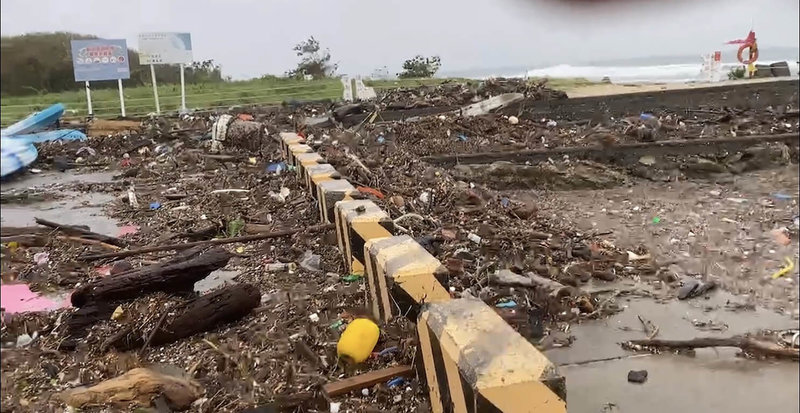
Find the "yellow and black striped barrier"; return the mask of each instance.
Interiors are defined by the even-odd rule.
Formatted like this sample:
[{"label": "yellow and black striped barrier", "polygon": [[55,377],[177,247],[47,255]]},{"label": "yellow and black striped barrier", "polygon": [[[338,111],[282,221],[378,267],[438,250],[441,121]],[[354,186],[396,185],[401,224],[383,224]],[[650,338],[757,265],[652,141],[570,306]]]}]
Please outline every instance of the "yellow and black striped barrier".
[{"label": "yellow and black striped barrier", "polygon": [[437,278],[447,276],[447,269],[433,256],[411,237],[407,235],[373,239],[366,242],[364,248],[365,270],[368,286],[368,302],[375,318],[380,321],[387,322],[396,315],[408,316],[416,320],[417,310],[422,303],[446,301],[450,299],[450,295]]},{"label": "yellow and black striped barrier", "polygon": [[298,143],[294,144],[288,146],[287,162],[286,160],[287,165],[291,165],[297,167],[296,156],[300,154],[310,153],[314,153],[312,148],[309,145]]},{"label": "yellow and black striped barrier", "polygon": [[491,308],[477,298],[461,298],[444,302],[427,304],[423,308],[417,324],[418,333],[433,413],[514,412],[565,413],[566,409],[564,380],[552,363],[509,325]]},{"label": "yellow and black striped barrier", "polygon": [[284,157],[288,160],[290,155],[289,146],[297,144],[305,144],[305,139],[301,136],[296,133],[290,132],[281,132],[279,135],[281,147],[281,151]]},{"label": "yellow and black striped barrier", "polygon": [[335,223],[335,219],[334,208],[337,202],[344,201],[353,200],[358,193],[357,189],[351,185],[347,180],[340,179],[318,182],[316,190],[318,199],[318,205],[320,212],[320,217],[324,223]]},{"label": "yellow and black striped barrier", "polygon": [[366,242],[372,239],[392,236],[394,225],[390,217],[376,204],[368,200],[353,200],[351,201],[340,201],[335,204],[335,223],[340,250],[343,254],[347,270],[352,274],[364,274],[364,247]]},{"label": "yellow and black striped barrier", "polygon": [[319,163],[321,164],[307,166],[305,169],[306,186],[309,192],[315,200],[319,200],[318,184],[325,181],[338,180],[342,177],[341,176],[332,165],[325,163]]},{"label": "yellow and black striped barrier", "polygon": [[399,314],[417,320],[417,331],[433,413],[533,412],[540,413],[566,413],[566,388],[564,379],[549,360],[510,326],[489,306],[475,298],[452,299],[442,280],[448,273],[440,262],[409,236],[393,236],[394,224],[389,215],[372,201],[360,199],[360,193],[308,146],[303,138],[294,133],[280,133],[280,140],[287,164],[297,167],[299,176],[319,205],[320,217],[323,222],[335,223],[339,248],[350,273],[363,274],[367,277],[369,306],[376,320],[387,322]]}]

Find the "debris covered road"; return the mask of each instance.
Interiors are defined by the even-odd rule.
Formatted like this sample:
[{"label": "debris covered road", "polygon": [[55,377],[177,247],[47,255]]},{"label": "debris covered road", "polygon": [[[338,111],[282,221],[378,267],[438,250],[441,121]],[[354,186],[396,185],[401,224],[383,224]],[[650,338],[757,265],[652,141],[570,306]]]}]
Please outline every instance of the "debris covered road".
[{"label": "debris covered road", "polygon": [[[231,411],[429,411],[432,405],[414,316],[377,320],[380,337],[365,350],[363,363],[342,362],[342,332],[371,318],[369,282],[343,262],[334,225],[320,225],[321,206],[294,163],[285,158],[278,132],[296,132],[355,189],[354,198],[369,199],[389,214],[395,235],[409,235],[447,269],[436,277],[452,297],[478,297],[555,364],[566,378],[569,411],[639,411],[654,394],[665,393],[655,411],[752,411],[746,397],[669,399],[666,392],[719,392],[721,384],[761,379],[775,383],[774,409],[797,408],[798,238],[798,129],[796,89],[764,95],[756,106],[743,86],[741,104],[652,110],[633,98],[624,117],[607,110],[592,118],[541,117],[536,105],[572,104],[572,100],[543,84],[501,79],[477,85],[451,85],[389,92],[372,101],[333,106],[312,103],[270,108],[239,107],[220,113],[143,120],[138,131],[87,126],[88,141],[39,143],[39,158],[28,171],[3,182],[2,261],[2,411],[62,411],[67,404],[85,411],[144,408],[206,412]],[[465,106],[517,93],[478,116],[465,116]],[[501,157],[468,164],[435,158],[497,154]],[[729,139],[763,135],[764,140],[719,150]],[[709,139],[703,151],[662,143]],[[516,162],[514,153],[536,150],[539,161]],[[579,148],[601,148],[606,157],[588,155]],[[628,157],[626,145],[644,145]],[[710,337],[721,340],[710,344],[691,340]],[[723,376],[719,381],[686,378]]]}]

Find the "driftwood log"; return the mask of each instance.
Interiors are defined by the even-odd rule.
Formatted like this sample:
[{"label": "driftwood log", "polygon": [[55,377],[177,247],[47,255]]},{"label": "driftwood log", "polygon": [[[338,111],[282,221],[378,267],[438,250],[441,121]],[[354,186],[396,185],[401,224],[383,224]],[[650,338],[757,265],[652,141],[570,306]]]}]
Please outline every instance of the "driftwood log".
[{"label": "driftwood log", "polygon": [[169,321],[160,320],[146,340],[142,333],[144,326],[134,327],[127,327],[112,337],[103,344],[104,349],[111,347],[121,351],[135,349],[147,345],[157,346],[170,343],[203,332],[208,331],[222,324],[238,320],[249,313],[260,304],[260,293],[257,287],[250,284],[235,284],[198,297],[186,303],[176,310],[177,316]]},{"label": "driftwood log", "polygon": [[783,347],[777,344],[761,340],[747,336],[735,336],[726,338],[712,337],[704,337],[687,340],[674,340],[654,339],[632,340],[625,343],[627,347],[636,346],[673,349],[689,349],[713,347],[733,347],[738,348],[748,353],[779,358],[789,359],[797,361],[800,360],[800,349]]},{"label": "driftwood log", "polygon": [[299,232],[306,231],[311,232],[324,230],[334,228],[334,224],[322,224],[304,228],[290,229],[260,234],[202,241],[164,245],[143,248],[132,250],[109,253],[89,255],[84,255],[78,258],[85,261],[109,258],[120,258],[138,255],[153,252],[188,249],[200,246],[204,246],[219,245],[240,242],[247,242],[292,235]]},{"label": "driftwood log", "polygon": [[87,406],[111,404],[127,408],[132,404],[148,408],[156,397],[163,396],[170,408],[178,410],[186,409],[203,394],[203,388],[198,382],[192,379],[164,373],[145,368],[136,368],[120,376],[102,382],[90,387],[77,388],[64,391],[59,396],[68,405],[80,408]]},{"label": "driftwood log", "polygon": [[550,296],[557,297],[563,297],[576,295],[577,289],[566,286],[554,280],[540,276],[530,271],[524,275],[517,274],[509,270],[500,270],[490,276],[490,281],[500,285],[531,288],[541,291]]},{"label": "driftwood log", "polygon": [[166,265],[158,264],[129,271],[86,284],[76,289],[71,296],[71,304],[76,307],[81,307],[91,302],[110,302],[135,298],[145,294],[159,291],[170,292],[178,292],[191,291],[195,283],[209,275],[213,271],[225,266],[232,255],[221,248],[217,248],[182,262],[172,263]]},{"label": "driftwood log", "polygon": [[35,222],[38,224],[61,231],[69,235],[78,235],[84,238],[95,240],[108,244],[120,247],[124,247],[128,244],[123,240],[118,238],[96,233],[82,227],[61,224],[40,218],[35,218]]}]

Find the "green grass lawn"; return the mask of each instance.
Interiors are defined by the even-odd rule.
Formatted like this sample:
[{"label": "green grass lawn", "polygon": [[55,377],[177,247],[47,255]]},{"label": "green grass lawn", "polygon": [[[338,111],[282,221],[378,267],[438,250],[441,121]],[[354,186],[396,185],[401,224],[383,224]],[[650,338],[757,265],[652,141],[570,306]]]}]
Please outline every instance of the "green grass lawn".
[{"label": "green grass lawn", "polygon": [[[246,104],[276,104],[284,101],[299,100],[341,99],[343,92],[343,85],[338,78],[310,81],[282,78],[267,78],[247,81],[186,85],[186,101],[188,109],[223,107]],[[31,113],[45,108],[58,102],[66,105],[68,117],[81,117],[87,115],[86,93],[83,89],[67,92],[22,96],[3,96],[0,100],[0,124],[6,126],[24,118]],[[152,89],[149,85],[124,89],[127,116],[142,116],[156,111]],[[113,118],[120,115],[120,106],[117,88],[93,90],[92,94],[93,108],[96,116],[104,118]],[[426,85],[437,85],[447,81],[454,82],[480,82],[476,80],[456,78],[428,78],[424,79],[364,80],[365,85],[372,87],[379,91],[400,87],[414,87]],[[180,106],[180,86],[176,84],[159,85],[159,99],[162,113],[176,112]],[[594,83],[584,79],[549,79],[548,84],[554,88],[568,91]]]},{"label": "green grass lawn", "polygon": [[[343,91],[342,84],[338,79],[330,79],[310,81],[281,78],[267,78],[247,81],[186,85],[186,103],[188,108],[226,107],[244,104],[274,104],[294,100],[341,99]],[[31,113],[45,108],[56,103],[63,103],[67,109],[67,116],[85,116],[87,112],[86,95],[84,89],[66,92],[24,96],[3,96],[0,102],[0,123],[5,126],[21,119]],[[142,116],[155,111],[153,91],[151,85],[124,89],[127,116]],[[91,94],[95,116],[110,118],[120,116],[120,106],[118,89],[94,89]],[[167,84],[158,86],[160,106],[162,113],[178,111],[180,105],[180,84]]]}]

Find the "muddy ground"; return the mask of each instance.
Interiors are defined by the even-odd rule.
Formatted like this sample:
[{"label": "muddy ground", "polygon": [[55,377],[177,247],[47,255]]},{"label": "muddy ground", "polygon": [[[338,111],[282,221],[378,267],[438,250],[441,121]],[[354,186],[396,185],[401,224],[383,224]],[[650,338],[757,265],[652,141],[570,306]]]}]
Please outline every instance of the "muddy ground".
[{"label": "muddy ground", "polygon": [[[339,172],[398,221],[399,231],[414,237],[449,268],[445,283],[453,296],[479,296],[558,366],[566,378],[570,412],[709,411],[748,412],[767,405],[778,411],[797,411],[797,362],[726,348],[678,352],[655,348],[632,349],[620,343],[649,336],[673,340],[753,334],[788,349],[784,332],[798,329],[797,267],[771,278],[789,260],[798,263],[798,175],[796,142],[763,144],[755,150],[633,159],[627,163],[560,158],[528,165],[448,166],[423,162],[420,156],[600,145],[612,152],[617,144],[704,137],[723,140],[734,135],[798,133],[798,120],[775,108],[718,108],[659,113],[642,117],[643,107],[632,107],[628,117],[572,123],[510,119],[508,114],[466,119],[453,114],[431,116],[414,123],[378,123],[355,130],[308,128],[307,139]],[[317,206],[291,171],[280,172],[280,147],[272,135],[255,133],[261,145],[252,151],[249,136],[229,140],[222,154],[210,154],[206,131],[217,116],[149,123],[143,136],[118,136],[40,148],[39,175],[28,172],[3,183],[3,250],[2,411],[64,411],[62,391],[114,378],[133,368],[154,365],[187,371],[204,390],[188,409],[199,412],[238,411],[258,406],[286,411],[330,411],[339,402],[341,411],[421,412],[430,410],[425,382],[418,373],[396,386],[383,383],[326,401],[319,390],[322,384],[389,366],[418,363],[413,323],[400,317],[384,326],[372,357],[357,367],[337,363],[336,342],[349,321],[367,315],[364,280],[345,273],[332,229],[266,240],[222,245],[232,256],[225,266],[195,284],[192,293],[147,294],[118,303],[122,317],[105,317],[78,334],[67,327],[76,310],[70,307],[69,291],[108,276],[115,259],[84,260],[85,255],[109,252],[108,245],[84,245],[33,225],[35,216],[70,225],[89,225],[93,231],[125,240],[133,248],[312,226],[319,222]],[[105,350],[102,343],[128,326],[139,328],[144,336],[158,328],[160,315],[228,285],[251,283],[261,295],[259,306],[241,318],[171,343],[130,351]],[[251,112],[270,133],[295,128],[297,119],[325,112],[325,106],[290,106],[265,110],[235,109],[234,114]],[[505,286],[494,277],[503,270],[535,273],[572,288],[573,294],[555,302],[534,289]],[[170,250],[126,258],[136,269],[174,256]],[[698,296],[679,300],[683,286],[698,281],[718,286]],[[45,236],[43,244],[10,244],[12,235],[29,232]],[[86,406],[79,411],[135,411],[136,406],[122,405]],[[648,369],[648,382],[636,385],[625,380],[629,370]],[[727,390],[739,383],[751,383],[764,398]],[[425,91],[397,93],[404,99],[437,99]],[[439,100],[462,100],[465,87]],[[83,145],[96,150],[92,156],[77,156]],[[58,171],[67,160],[75,170]],[[145,403],[140,409],[165,410]],[[129,201],[132,187],[138,201]]]}]

